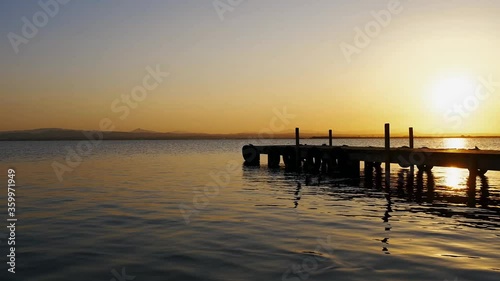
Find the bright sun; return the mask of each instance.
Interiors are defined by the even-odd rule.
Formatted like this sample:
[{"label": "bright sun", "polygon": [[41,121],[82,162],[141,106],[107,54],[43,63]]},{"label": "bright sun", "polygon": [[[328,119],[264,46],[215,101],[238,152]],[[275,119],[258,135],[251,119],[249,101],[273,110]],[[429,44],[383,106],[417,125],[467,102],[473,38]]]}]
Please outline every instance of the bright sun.
[{"label": "bright sun", "polygon": [[433,87],[431,93],[433,102],[437,109],[443,110],[448,108],[456,104],[461,104],[465,99],[468,95],[473,95],[474,93],[475,84],[472,79],[466,76],[458,76],[454,77],[451,77],[439,80]]}]

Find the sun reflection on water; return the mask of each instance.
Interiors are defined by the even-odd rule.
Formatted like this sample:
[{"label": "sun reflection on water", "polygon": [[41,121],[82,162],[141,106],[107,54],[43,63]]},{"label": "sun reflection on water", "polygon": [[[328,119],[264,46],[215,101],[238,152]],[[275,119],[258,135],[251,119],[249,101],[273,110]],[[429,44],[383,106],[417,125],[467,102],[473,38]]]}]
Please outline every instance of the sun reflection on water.
[{"label": "sun reflection on water", "polygon": [[[463,187],[467,179],[468,174],[466,169],[457,168],[453,167],[443,169],[443,174],[444,184],[448,187],[452,189],[459,189]],[[444,147],[451,149],[462,149],[467,148],[467,139],[463,138],[445,138],[444,141]]]},{"label": "sun reflection on water", "polygon": [[445,148],[466,148],[466,146],[467,142],[465,138],[448,138],[444,139],[444,144]]},{"label": "sun reflection on water", "polygon": [[464,172],[468,171],[463,169],[457,168],[447,168],[444,172],[444,184],[448,187],[454,189],[459,189],[466,181],[466,176],[464,176]]}]

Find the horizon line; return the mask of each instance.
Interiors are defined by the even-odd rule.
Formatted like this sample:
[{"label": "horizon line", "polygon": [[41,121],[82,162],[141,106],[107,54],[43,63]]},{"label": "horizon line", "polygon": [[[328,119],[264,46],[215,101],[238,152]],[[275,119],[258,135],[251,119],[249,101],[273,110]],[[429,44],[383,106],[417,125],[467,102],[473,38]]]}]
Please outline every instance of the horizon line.
[{"label": "horizon line", "polygon": [[[295,138],[295,132],[277,132],[273,136],[268,134],[264,135],[254,132],[220,133],[190,132],[178,131],[160,132],[138,128],[130,131],[114,131],[66,129],[67,128],[39,128],[35,129],[0,131],[0,134],[20,134],[27,133],[36,134],[38,130],[40,135],[26,136],[11,136],[11,139],[35,140],[46,139],[57,140],[80,139],[80,136],[47,136],[43,137],[44,131],[65,131],[74,133],[79,132],[99,132],[105,134],[127,134],[127,136],[108,136],[107,140],[114,139],[138,139],[145,137],[149,139],[207,139],[222,138],[237,139],[248,138],[271,139],[284,139]],[[500,138],[500,135],[480,133],[475,134],[465,133],[452,133],[439,135],[435,134],[423,134],[418,135],[414,134],[414,138]],[[332,136],[333,139],[358,138],[383,138],[385,134],[375,133],[342,133],[340,132]],[[305,139],[329,139],[329,136],[319,132],[311,131],[299,134]],[[391,138],[408,138],[408,134],[398,132],[391,135]],[[0,140],[9,140],[5,138]],[[82,135],[81,139],[85,139]],[[172,136],[165,136],[170,134]]]}]

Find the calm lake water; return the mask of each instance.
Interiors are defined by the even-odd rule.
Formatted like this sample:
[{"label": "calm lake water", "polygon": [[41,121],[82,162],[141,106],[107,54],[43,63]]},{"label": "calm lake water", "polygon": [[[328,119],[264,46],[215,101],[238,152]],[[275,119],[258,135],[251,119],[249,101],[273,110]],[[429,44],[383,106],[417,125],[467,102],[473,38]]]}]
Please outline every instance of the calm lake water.
[{"label": "calm lake water", "polygon": [[[371,185],[363,180],[312,177],[309,184],[305,185],[305,175],[268,170],[266,158],[261,159],[262,166],[258,168],[242,167],[241,146],[248,143],[293,144],[293,140],[242,141],[238,140],[198,140],[194,141],[106,141],[101,143],[71,171],[65,171],[60,182],[51,166],[55,160],[63,164],[67,154],[65,147],[76,149],[78,141],[26,142],[0,142],[0,177],[4,187],[0,195],[6,225],[6,204],[7,168],[14,168],[16,172],[16,275],[7,273],[7,228],[0,231],[1,268],[0,280],[74,281],[81,280],[121,281],[126,280],[295,280],[467,280],[500,281],[500,172],[488,172],[485,179],[477,179],[477,203],[471,206],[466,190],[467,170],[434,167],[432,176],[423,178],[423,191],[410,193],[401,177],[407,171],[392,164],[391,191],[384,190],[376,183]],[[500,149],[500,139],[415,139],[415,146],[465,148]],[[335,144],[383,146],[383,139],[334,140]],[[433,195],[426,193],[426,184],[434,178],[435,191]],[[480,198],[487,185],[489,194],[486,205]],[[392,146],[405,146],[408,141],[395,139]],[[326,140],[302,140],[308,144],[321,144]]]}]

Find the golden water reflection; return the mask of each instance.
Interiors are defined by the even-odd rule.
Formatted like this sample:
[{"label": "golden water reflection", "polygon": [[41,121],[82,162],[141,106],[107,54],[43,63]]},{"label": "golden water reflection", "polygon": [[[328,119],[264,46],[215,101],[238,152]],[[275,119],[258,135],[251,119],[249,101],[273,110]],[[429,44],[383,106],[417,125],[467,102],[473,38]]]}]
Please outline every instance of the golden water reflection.
[{"label": "golden water reflection", "polygon": [[[447,168],[443,169],[443,177],[444,185],[450,188],[454,189],[458,189],[464,187],[464,183],[466,182],[468,175],[468,171],[465,169],[450,167],[452,168]],[[447,138],[443,140],[445,148],[456,149],[464,149],[468,147],[467,145],[468,141],[464,138]]]},{"label": "golden water reflection", "polygon": [[467,141],[467,139],[463,138],[447,138],[443,140],[444,142],[444,147],[447,148],[458,148],[462,149],[463,148],[468,148],[466,147]]},{"label": "golden water reflection", "polygon": [[455,189],[458,189],[464,186],[465,181],[466,182],[468,175],[468,171],[467,169],[455,168],[445,168],[443,172],[444,172],[443,179],[444,179],[444,183],[447,187]]}]

